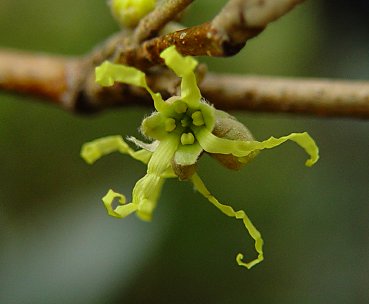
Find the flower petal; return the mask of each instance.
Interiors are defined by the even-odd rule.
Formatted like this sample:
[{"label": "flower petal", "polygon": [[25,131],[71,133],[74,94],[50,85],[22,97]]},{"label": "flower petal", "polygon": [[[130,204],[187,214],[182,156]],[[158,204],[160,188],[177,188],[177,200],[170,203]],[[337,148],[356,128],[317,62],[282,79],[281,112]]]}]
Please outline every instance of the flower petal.
[{"label": "flower petal", "polygon": [[151,221],[153,211],[157,204],[165,179],[158,175],[148,173],[136,183],[132,193],[132,204],[137,205],[137,211],[136,213],[139,218],[145,221]]},{"label": "flower petal", "polygon": [[[102,198],[102,200],[106,208],[109,215],[120,218],[123,218],[136,211],[138,206],[131,203],[130,204],[126,204],[126,200],[125,196],[110,189],[106,195]],[[112,205],[114,201],[117,197],[120,200],[118,200],[121,205],[114,209],[113,209]]]},{"label": "flower petal", "polygon": [[170,169],[172,160],[179,143],[179,139],[178,136],[170,135],[160,142],[153,154],[148,164],[147,174],[136,183],[132,193],[132,203],[138,206],[137,215],[143,220],[149,221],[151,219],[152,213],[157,203],[164,181],[163,175],[164,176],[173,172]]},{"label": "flower petal", "polygon": [[148,168],[147,172],[152,174],[158,175],[162,174],[171,164],[171,162],[179,144],[179,140],[178,136],[174,135],[168,135],[165,139],[160,142],[157,148],[153,154],[148,164]]},{"label": "flower petal", "polygon": [[148,151],[143,150],[135,151],[130,148],[127,143],[123,140],[121,136],[117,135],[113,135],[97,139],[90,142],[84,144],[81,149],[81,156],[87,163],[92,164],[101,157],[111,153],[117,151],[123,154],[128,154],[133,158],[147,164],[152,154]]},{"label": "flower petal", "polygon": [[197,85],[196,77],[194,71],[198,63],[193,57],[187,56],[183,56],[175,50],[175,46],[171,46],[164,50],[159,56],[164,59],[167,66],[173,70],[176,75],[182,78],[181,87],[181,99],[187,103],[190,107],[195,108],[199,106],[201,98],[201,94],[199,89]]},{"label": "flower petal", "polygon": [[305,165],[310,167],[318,161],[319,157],[319,150],[314,140],[309,135],[307,132],[299,133],[292,133],[289,135],[283,137],[277,138],[272,137],[262,142],[254,141],[228,140],[230,139],[219,138],[212,134],[207,129],[199,129],[194,131],[197,139],[206,152],[211,153],[231,154],[238,157],[243,157],[248,155],[253,151],[273,148],[289,140],[293,141],[303,148],[310,157],[305,163]]},{"label": "flower petal", "polygon": [[236,211],[231,207],[227,205],[221,204],[208,190],[201,179],[197,174],[194,174],[191,179],[194,185],[195,189],[199,192],[206,198],[216,207],[225,214],[230,217],[234,217],[242,220],[251,237],[255,240],[255,248],[258,254],[257,258],[247,263],[242,261],[243,255],[239,253],[236,258],[238,265],[246,267],[249,269],[255,265],[263,261],[263,241],[259,232],[254,226],[243,210]]},{"label": "flower petal", "polygon": [[116,81],[145,88],[147,87],[145,75],[142,71],[138,70],[135,68],[118,64],[114,64],[108,61],[104,61],[100,66],[96,67],[95,74],[96,72],[96,82],[102,86],[112,86]]},{"label": "flower petal", "polygon": [[146,80],[145,73],[135,68],[119,64],[114,64],[106,60],[104,63],[97,67],[95,71],[96,75],[96,82],[103,86],[112,86],[116,81],[127,84],[138,86],[146,89],[150,94],[154,101],[154,105],[157,110],[164,113],[170,111],[169,106],[161,97],[160,93],[154,93],[148,86]]}]

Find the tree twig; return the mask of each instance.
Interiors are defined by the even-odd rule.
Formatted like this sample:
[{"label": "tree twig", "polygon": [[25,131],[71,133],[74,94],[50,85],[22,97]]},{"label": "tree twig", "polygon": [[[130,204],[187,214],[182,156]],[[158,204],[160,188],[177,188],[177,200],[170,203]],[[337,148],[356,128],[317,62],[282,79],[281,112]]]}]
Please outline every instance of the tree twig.
[{"label": "tree twig", "polygon": [[[172,74],[160,66],[161,60],[158,56],[162,50],[171,45],[176,45],[177,49],[185,55],[229,56],[239,51],[247,40],[261,32],[268,24],[286,13],[303,0],[230,0],[220,13],[210,22],[160,37],[145,41],[138,45],[123,42],[134,38],[140,41],[148,38],[188,5],[193,0],[169,0],[152,12],[153,16],[159,17],[154,21],[144,18],[134,33],[126,31],[113,36],[86,56],[82,58],[64,57],[28,53],[11,50],[0,50],[0,89],[9,90],[39,96],[56,105],[71,112],[89,113],[111,107],[144,104],[153,105],[145,91],[137,88],[118,84],[108,88],[103,88],[97,85],[94,79],[94,67],[107,59],[115,59],[143,69],[159,64],[155,71],[151,70],[148,74],[149,85],[167,97],[171,92],[167,91],[179,81]],[[201,86],[202,94],[217,107],[222,109],[283,112],[330,116],[369,118],[369,82],[293,79],[208,74]],[[174,13],[167,12],[161,17],[156,16],[165,9],[172,8]],[[151,33],[148,27],[154,29]]]},{"label": "tree twig", "polygon": [[167,0],[162,2],[149,14],[141,20],[134,32],[133,37],[133,43],[137,45],[142,42],[157,35],[160,30],[169,22],[171,21],[180,13],[190,4],[195,0]]},{"label": "tree twig", "polygon": [[44,54],[37,54],[10,50],[0,49],[0,89],[3,89],[36,96],[47,99],[58,104],[72,100],[76,97],[71,96],[76,90],[80,83],[83,76],[82,61],[76,58],[70,58],[59,56],[52,56]]},{"label": "tree twig", "polygon": [[175,45],[178,51],[184,55],[199,56],[231,56],[239,52],[244,46],[247,40],[254,37],[260,33],[270,22],[274,21],[288,12],[304,0],[230,0],[217,16],[210,22],[205,23],[143,42],[139,47],[122,47],[117,57],[118,62],[145,69],[150,66],[163,63],[159,54],[169,46]]},{"label": "tree twig", "polygon": [[317,79],[306,79],[263,77],[224,75],[208,74],[201,86],[204,96],[214,103],[218,107],[223,109],[252,111],[293,113],[306,114],[318,116],[337,117],[342,117],[369,118],[369,81],[357,81]]},{"label": "tree twig", "polygon": [[[203,96],[220,109],[266,112],[295,113],[335,117],[369,118],[369,81],[355,81],[308,79],[296,79],[265,77],[222,75],[208,73],[200,86]],[[143,90],[123,85],[117,85],[107,88],[101,88],[92,80],[80,90],[87,64],[81,59],[23,53],[0,50],[0,88],[43,97],[46,101],[71,112],[87,113],[113,107],[122,107],[132,105],[153,105],[149,97]],[[175,81],[172,74],[160,71],[160,75],[152,74],[148,80],[151,87],[168,97],[168,83]]]}]

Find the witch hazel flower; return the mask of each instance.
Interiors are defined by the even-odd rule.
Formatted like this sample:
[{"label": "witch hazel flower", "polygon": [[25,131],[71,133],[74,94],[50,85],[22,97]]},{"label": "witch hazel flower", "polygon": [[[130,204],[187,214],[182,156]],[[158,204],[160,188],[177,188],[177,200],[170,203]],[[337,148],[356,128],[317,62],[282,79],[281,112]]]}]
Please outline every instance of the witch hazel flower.
[{"label": "witch hazel flower", "polygon": [[[115,82],[119,82],[145,88],[152,97],[156,111],[143,120],[140,128],[142,133],[150,142],[146,143],[132,137],[128,139],[141,149],[135,151],[130,148],[120,135],[110,136],[95,140],[83,145],[81,155],[90,165],[103,156],[116,151],[125,154],[147,165],[147,173],[135,185],[132,192],[131,202],[127,202],[126,197],[122,194],[109,190],[102,200],[109,214],[115,217],[124,218],[134,212],[142,220],[149,221],[157,204],[164,181],[168,178],[175,178],[192,182],[194,188],[219,210],[228,216],[241,220],[255,242],[257,257],[249,262],[242,261],[244,257],[240,252],[236,258],[238,265],[250,268],[263,260],[263,241],[259,232],[252,223],[243,210],[236,211],[230,206],[220,203],[208,190],[202,180],[196,172],[196,166],[199,159],[204,152],[209,154],[215,158],[222,164],[231,169],[238,169],[255,157],[260,151],[278,146],[288,140],[293,141],[303,148],[310,157],[305,164],[310,167],[319,159],[318,149],[313,139],[306,133],[293,133],[287,136],[276,138],[272,137],[262,142],[254,140],[247,128],[233,117],[222,111],[217,110],[203,98],[197,85],[194,71],[198,62],[192,57],[182,57],[173,46],[163,51],[161,55],[167,65],[177,76],[181,77],[181,95],[172,97],[164,101],[159,93],[155,93],[148,87],[144,73],[132,67],[106,62],[96,68],[96,82],[103,86],[112,86]],[[113,209],[114,200],[119,200],[119,205]]]}]

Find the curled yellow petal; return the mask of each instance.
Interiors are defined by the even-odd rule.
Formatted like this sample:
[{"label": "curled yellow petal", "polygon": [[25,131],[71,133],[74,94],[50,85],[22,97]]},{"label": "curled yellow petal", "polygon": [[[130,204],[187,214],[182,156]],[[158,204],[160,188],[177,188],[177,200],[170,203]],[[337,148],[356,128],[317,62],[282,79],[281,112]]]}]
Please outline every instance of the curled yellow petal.
[{"label": "curled yellow petal", "polygon": [[196,77],[194,71],[198,63],[193,57],[187,56],[183,56],[175,50],[175,46],[171,46],[164,50],[160,55],[165,61],[166,65],[174,71],[176,75],[182,78],[181,87],[181,99],[187,103],[190,107],[196,107],[200,105],[201,95],[200,91],[197,85]]},{"label": "curled yellow petal", "polygon": [[[138,206],[131,203],[127,204],[126,205],[126,200],[125,196],[110,189],[106,195],[102,198],[102,200],[107,211],[109,215],[120,218],[123,218],[136,211],[138,207]],[[117,199],[120,204],[119,206],[114,209],[112,205],[115,199]]]},{"label": "curled yellow petal", "polygon": [[146,88],[147,86],[145,75],[143,72],[133,67],[126,66],[118,64],[114,64],[108,61],[104,61],[100,66],[96,67],[95,71],[96,77],[96,82],[102,86],[112,86],[116,81],[119,82]]},{"label": "curled yellow petal", "polygon": [[116,136],[111,136],[105,137],[83,144],[81,151],[81,156],[87,163],[92,164],[101,157],[116,151],[127,151],[129,148],[127,144],[123,140],[121,136],[117,135]]},{"label": "curled yellow petal", "polygon": [[179,137],[171,135],[159,143],[148,164],[147,174],[137,182],[132,192],[132,203],[138,206],[136,214],[143,220],[147,221],[151,220],[152,214],[156,206],[165,180],[163,176],[172,173],[171,162],[179,144]]},{"label": "curled yellow petal", "polygon": [[227,205],[221,204],[208,190],[198,175],[194,174],[191,179],[194,185],[195,189],[199,192],[206,198],[216,207],[222,212],[230,217],[234,217],[242,220],[251,237],[255,240],[255,248],[258,254],[257,258],[247,263],[242,261],[243,256],[240,252],[236,258],[238,265],[243,266],[249,269],[255,265],[259,263],[264,260],[263,253],[263,241],[260,232],[257,230],[243,210],[236,211],[231,207]]},{"label": "curled yellow petal", "polygon": [[200,144],[206,152],[210,153],[231,154],[237,157],[244,157],[252,153],[250,152],[273,148],[289,140],[293,141],[303,148],[310,157],[305,163],[305,165],[310,167],[318,161],[319,157],[319,150],[315,142],[307,132],[299,133],[292,133],[289,135],[278,138],[272,137],[262,142],[256,141],[252,141],[232,140],[218,137],[203,128],[200,128],[194,131],[195,135]]},{"label": "curled yellow petal", "polygon": [[159,93],[155,93],[151,90],[147,84],[146,79],[145,73],[133,67],[123,65],[119,64],[114,64],[108,61],[106,61],[96,68],[95,71],[96,78],[96,82],[102,86],[112,86],[115,82],[119,82],[144,88],[147,90],[153,99],[155,108],[160,112],[164,112],[165,113],[169,111],[169,105],[164,101]]},{"label": "curled yellow petal", "polygon": [[146,221],[150,221],[152,217],[152,214],[156,206],[164,183],[165,179],[158,175],[148,173],[136,183],[132,193],[132,204],[137,205],[137,210],[136,215],[142,220]]},{"label": "curled yellow petal", "polygon": [[84,144],[81,149],[81,156],[87,163],[92,164],[101,157],[114,152],[119,152],[123,154],[128,154],[133,158],[147,164],[151,158],[152,152],[145,150],[141,150],[135,151],[128,146],[121,136],[117,135],[113,135],[111,136],[103,137]]}]

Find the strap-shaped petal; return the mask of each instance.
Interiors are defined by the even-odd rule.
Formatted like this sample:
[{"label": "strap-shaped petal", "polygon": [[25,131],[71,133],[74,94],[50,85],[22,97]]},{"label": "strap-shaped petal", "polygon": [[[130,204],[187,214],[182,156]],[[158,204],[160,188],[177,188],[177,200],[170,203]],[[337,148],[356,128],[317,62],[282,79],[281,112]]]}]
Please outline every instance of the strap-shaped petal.
[{"label": "strap-shaped petal", "polygon": [[[151,220],[153,210],[155,209],[165,178],[175,177],[171,168],[171,161],[178,146],[179,142],[178,136],[171,135],[161,142],[159,144],[153,153],[146,150],[140,150],[136,152],[130,149],[120,136],[112,136],[100,139],[91,144],[93,151],[92,155],[100,155],[112,152],[112,148],[131,155],[136,158],[141,158],[144,154],[149,156],[147,174],[137,182],[132,192],[132,202],[127,205],[125,196],[110,190],[103,199],[104,204],[109,214],[116,217],[124,217],[134,212],[143,220],[147,221]],[[112,204],[117,197],[121,205],[113,209]]]},{"label": "strap-shaped petal", "polygon": [[[155,141],[149,144],[141,141],[133,137],[130,137],[126,139],[132,142],[137,146],[152,153],[156,150],[159,144],[159,141]],[[166,178],[176,178],[177,176],[174,172],[171,166],[170,165],[161,175],[161,177]],[[142,150],[140,150],[134,153],[143,152],[143,150]],[[150,156],[151,158],[151,153]]]},{"label": "strap-shaped petal", "polygon": [[141,150],[135,151],[131,149],[121,136],[117,135],[113,135],[97,139],[90,142],[86,143],[82,146],[81,152],[81,156],[87,163],[92,164],[97,160],[102,157],[113,152],[119,152],[123,154],[128,154],[133,158],[146,164],[148,163],[151,157],[152,153],[146,150]]},{"label": "strap-shaped petal", "polygon": [[206,152],[210,153],[231,154],[238,157],[242,157],[246,156],[253,151],[273,148],[289,140],[293,141],[303,148],[310,157],[305,163],[305,165],[310,167],[318,161],[319,157],[319,150],[315,142],[307,132],[299,133],[292,133],[289,135],[278,138],[271,137],[263,142],[253,141],[249,141],[231,140],[217,137],[205,129],[197,129],[195,132],[196,137],[200,144]]},{"label": "strap-shaped petal", "polygon": [[158,198],[159,198],[164,181],[163,177],[169,173],[168,169],[171,167],[171,162],[179,143],[179,139],[178,136],[172,135],[168,135],[168,137],[161,141],[152,156],[148,164],[147,174],[136,183],[132,193],[132,203],[138,206],[137,215],[143,220],[147,221],[151,220],[152,213],[156,206]]},{"label": "strap-shaped petal", "polygon": [[159,144],[157,148],[153,154],[148,164],[147,173],[151,173],[160,176],[164,172],[170,167],[173,157],[178,147],[179,143],[179,139],[177,135],[173,134],[174,135],[169,135],[163,140]]},{"label": "strap-shaped petal", "polygon": [[100,66],[96,67],[95,74],[96,72],[96,82],[102,86],[112,86],[115,82],[119,82],[146,88],[147,86],[145,75],[143,72],[135,68],[118,64],[114,64],[108,61],[104,61]]},{"label": "strap-shaped petal", "polygon": [[227,205],[221,204],[208,190],[201,179],[197,174],[194,174],[191,179],[194,185],[195,189],[199,192],[213,204],[217,208],[226,215],[230,217],[234,217],[242,220],[251,237],[255,240],[255,248],[258,254],[257,258],[247,263],[242,261],[243,256],[240,252],[236,258],[238,265],[247,267],[249,269],[263,260],[263,241],[260,232],[257,230],[243,210],[236,211],[231,207]]},{"label": "strap-shaped petal", "polygon": [[163,51],[160,55],[165,61],[166,65],[173,70],[176,75],[182,78],[181,87],[181,99],[187,103],[190,107],[195,108],[199,106],[201,98],[201,94],[199,89],[197,85],[196,77],[194,71],[198,63],[193,57],[187,56],[183,56],[175,50],[175,46],[171,46]]},{"label": "strap-shaped petal", "polygon": [[103,86],[112,86],[116,81],[127,84],[138,86],[146,89],[154,100],[154,105],[156,109],[160,112],[166,113],[169,109],[169,105],[164,101],[159,93],[154,93],[148,86],[146,80],[145,73],[135,68],[119,64],[114,64],[106,60],[104,63],[97,67],[95,71],[96,75],[96,82]]},{"label": "strap-shaped petal", "polygon": [[165,179],[158,175],[148,173],[136,183],[132,193],[132,204],[137,205],[137,211],[136,213],[139,218],[145,221],[150,221],[152,217],[152,214],[157,204]]},{"label": "strap-shaped petal", "polygon": [[[126,205],[126,200],[125,196],[110,189],[106,195],[102,198],[102,200],[106,208],[109,215],[120,218],[123,218],[136,211],[138,207],[138,206],[131,203],[127,204]],[[117,199],[120,204],[120,206],[119,206],[114,209],[113,209],[112,205],[115,199]]]}]

